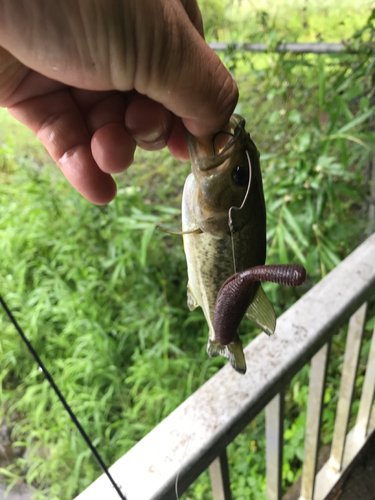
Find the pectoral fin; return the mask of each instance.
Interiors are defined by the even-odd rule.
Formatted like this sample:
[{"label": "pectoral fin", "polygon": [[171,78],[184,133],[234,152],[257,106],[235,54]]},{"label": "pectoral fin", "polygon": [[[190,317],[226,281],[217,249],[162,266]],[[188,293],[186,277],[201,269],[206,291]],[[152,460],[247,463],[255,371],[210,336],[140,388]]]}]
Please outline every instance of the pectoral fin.
[{"label": "pectoral fin", "polygon": [[246,312],[246,316],[258,325],[267,335],[271,335],[274,333],[276,325],[276,316],[272,305],[266,295],[260,283],[258,289],[251,303]]},{"label": "pectoral fin", "polygon": [[188,282],[187,289],[187,304],[190,311],[191,311],[198,307],[199,305],[192,292],[190,288],[190,286]]},{"label": "pectoral fin", "polygon": [[210,357],[215,357],[221,355],[227,358],[231,364],[234,369],[241,374],[245,374],[246,370],[246,363],[244,355],[241,341],[237,332],[236,338],[235,336],[234,341],[227,345],[222,345],[218,343],[214,340],[208,339],[207,352]]},{"label": "pectoral fin", "polygon": [[172,235],[181,235],[196,234],[200,234],[203,232],[199,227],[194,229],[184,231],[176,230],[168,230],[163,227],[159,225],[157,226],[156,226],[159,230],[165,233]]}]

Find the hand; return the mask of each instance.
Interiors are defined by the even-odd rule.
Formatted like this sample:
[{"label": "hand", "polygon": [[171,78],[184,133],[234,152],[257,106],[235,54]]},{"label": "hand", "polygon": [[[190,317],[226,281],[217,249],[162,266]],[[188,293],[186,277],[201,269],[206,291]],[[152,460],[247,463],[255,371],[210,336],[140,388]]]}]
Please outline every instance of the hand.
[{"label": "hand", "polygon": [[116,195],[116,185],[110,174],[121,172],[132,164],[136,145],[148,150],[161,149],[167,144],[175,158],[187,159],[184,126],[197,137],[207,138],[226,124],[237,102],[238,92],[234,81],[217,56],[204,41],[202,19],[196,0],[28,0],[0,0],[0,106],[7,107],[10,113],[34,132],[47,149],[70,183],[89,201],[99,204],[109,203]]}]

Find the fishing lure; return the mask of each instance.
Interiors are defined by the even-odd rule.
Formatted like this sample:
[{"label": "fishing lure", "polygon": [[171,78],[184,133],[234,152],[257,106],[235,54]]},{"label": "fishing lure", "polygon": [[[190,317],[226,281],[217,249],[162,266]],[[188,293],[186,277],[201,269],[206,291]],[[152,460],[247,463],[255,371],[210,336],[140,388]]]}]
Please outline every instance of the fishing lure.
[{"label": "fishing lure", "polygon": [[298,265],[269,265],[267,266],[257,266],[236,274],[227,279],[220,290],[216,301],[213,320],[213,324],[215,335],[215,340],[222,345],[228,345],[235,337],[239,326],[254,296],[257,283],[266,281],[291,286],[299,286],[305,281],[306,275],[305,267]]}]

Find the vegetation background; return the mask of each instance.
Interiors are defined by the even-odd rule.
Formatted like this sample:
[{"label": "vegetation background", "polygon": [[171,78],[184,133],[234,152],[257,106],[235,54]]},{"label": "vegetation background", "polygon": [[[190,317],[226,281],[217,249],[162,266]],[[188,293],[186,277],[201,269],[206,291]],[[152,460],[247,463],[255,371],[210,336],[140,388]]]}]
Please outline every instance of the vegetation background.
[{"label": "vegetation background", "polygon": [[[91,206],[70,187],[31,133],[13,121],[5,110],[0,111],[0,291],[108,464],[112,464],[224,364],[222,359],[209,360],[205,352],[207,331],[202,311],[189,312],[186,305],[186,268],[181,238],[160,233],[155,227],[161,223],[172,228],[180,226],[180,202],[183,185],[191,167],[177,162],[165,151],[149,154],[138,151],[134,167],[118,177],[119,195],[108,207]],[[268,263],[299,262],[306,266],[309,278],[306,288],[311,287],[357,246],[367,233],[368,198],[370,191],[368,157],[374,150],[374,56],[366,43],[374,39],[375,17],[370,1],[326,0],[260,0],[252,1],[200,0],[208,41],[265,42],[270,50],[281,41],[345,41],[360,53],[331,55],[251,54],[229,50],[221,57],[238,80],[241,96],[237,111],[247,119],[247,127],[260,150],[268,215]],[[19,458],[0,471],[11,486],[23,480],[36,488],[38,500],[71,500],[100,474],[94,459],[7,318],[0,313],[0,415],[12,430],[12,441]],[[259,500],[265,498],[264,419],[262,414],[228,447],[233,495],[236,500]],[[285,448],[283,478],[285,490],[299,477],[302,458],[309,369],[307,365],[291,383],[286,393]],[[323,441],[328,444],[332,435],[345,337],[344,329],[334,339],[323,417]],[[305,291],[269,285],[267,291],[279,315]],[[211,499],[208,475],[204,473],[184,495],[183,499],[202,500]],[[360,390],[373,320],[368,320],[357,384]],[[250,322],[243,322],[241,333],[245,344],[260,333]]]}]

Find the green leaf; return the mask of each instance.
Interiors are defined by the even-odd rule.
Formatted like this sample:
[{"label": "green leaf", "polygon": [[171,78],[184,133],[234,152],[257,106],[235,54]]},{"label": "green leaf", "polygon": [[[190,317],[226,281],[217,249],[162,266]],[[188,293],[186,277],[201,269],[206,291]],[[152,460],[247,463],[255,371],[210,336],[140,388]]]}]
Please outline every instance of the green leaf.
[{"label": "green leaf", "polygon": [[284,207],[283,212],[283,214],[284,218],[297,237],[299,241],[304,247],[308,247],[308,242],[302,230],[297,222],[296,218],[292,214],[287,207]]},{"label": "green leaf", "polygon": [[361,114],[341,128],[334,134],[337,136],[339,136],[343,134],[367,120],[368,118],[374,114],[374,109],[371,109]]},{"label": "green leaf", "polygon": [[284,233],[285,229],[280,225],[277,227],[276,234],[278,244],[278,248],[280,261],[282,264],[286,264],[288,261],[285,243],[284,240]]},{"label": "green leaf", "polygon": [[298,110],[295,109],[290,112],[289,112],[287,116],[288,116],[289,121],[293,122],[291,123],[300,124],[301,122],[301,116]]},{"label": "green leaf", "polygon": [[141,247],[139,260],[142,267],[143,268],[145,267],[147,258],[147,252],[150,241],[154,233],[155,229],[156,226],[152,225],[152,226],[147,227],[143,232],[141,243]]},{"label": "green leaf", "polygon": [[285,240],[298,258],[303,264],[306,264],[306,260],[299,247],[297,242],[293,237],[289,231],[284,227],[283,230],[283,235]]},{"label": "green leaf", "polygon": [[345,139],[354,142],[360,145],[370,151],[370,147],[364,142],[359,138],[354,135],[350,135],[341,133],[342,134],[336,133],[338,134],[333,134],[329,136],[323,137],[320,139],[322,140]]},{"label": "green leaf", "polygon": [[298,151],[300,152],[304,152],[309,148],[311,141],[311,135],[307,132],[305,132],[300,135],[298,143]]},{"label": "green leaf", "polygon": [[373,317],[369,319],[366,323],[366,329],[371,330],[373,330],[375,327],[375,316],[373,316]]}]

